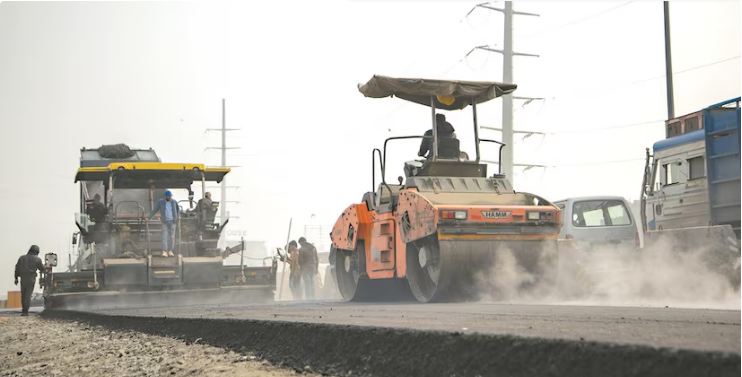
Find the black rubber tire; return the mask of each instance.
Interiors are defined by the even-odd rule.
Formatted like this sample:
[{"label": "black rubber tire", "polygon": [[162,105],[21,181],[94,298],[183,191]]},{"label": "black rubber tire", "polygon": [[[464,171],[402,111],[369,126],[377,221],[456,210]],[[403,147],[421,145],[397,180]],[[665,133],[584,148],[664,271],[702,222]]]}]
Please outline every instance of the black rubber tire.
[{"label": "black rubber tire", "polygon": [[[441,265],[440,250],[438,246],[437,238],[432,236],[407,244],[407,280],[409,284],[410,290],[415,299],[420,302],[428,302],[433,300],[438,296],[441,289]],[[421,253],[425,253],[425,257],[421,257]]]},{"label": "black rubber tire", "polygon": [[[336,277],[338,288],[342,298],[346,301],[352,301],[356,296],[360,279],[361,272],[359,264],[359,254],[355,251],[337,249],[334,254],[335,258],[334,264]],[[359,240],[357,244],[363,245],[362,241]]]}]

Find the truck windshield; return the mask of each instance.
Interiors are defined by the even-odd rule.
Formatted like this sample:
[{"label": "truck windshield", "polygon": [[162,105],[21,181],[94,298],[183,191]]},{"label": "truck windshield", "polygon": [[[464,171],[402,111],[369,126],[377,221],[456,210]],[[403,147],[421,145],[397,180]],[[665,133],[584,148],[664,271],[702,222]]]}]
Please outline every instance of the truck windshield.
[{"label": "truck windshield", "polygon": [[579,227],[619,226],[631,224],[631,219],[625,206],[621,200],[592,200],[590,201],[582,201],[574,203],[573,208],[572,222],[574,226]]}]

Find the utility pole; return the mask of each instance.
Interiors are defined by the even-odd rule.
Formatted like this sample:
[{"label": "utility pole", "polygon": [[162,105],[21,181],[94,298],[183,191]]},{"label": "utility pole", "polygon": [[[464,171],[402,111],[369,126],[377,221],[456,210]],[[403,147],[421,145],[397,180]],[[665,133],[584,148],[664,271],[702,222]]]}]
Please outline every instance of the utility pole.
[{"label": "utility pole", "polygon": [[[504,145],[501,164],[504,175],[511,180],[511,184],[514,184],[513,167],[514,159],[513,144],[513,101],[512,94],[505,94],[502,99],[502,138]],[[503,82],[508,83],[513,83],[513,37],[512,33],[513,21],[513,15],[512,2],[505,0],[503,13],[504,17],[503,44]]]},{"label": "utility pole", "polygon": [[[513,11],[512,1],[505,1],[503,8],[493,6],[488,3],[477,4],[470,10],[467,16],[471,14],[476,8],[482,8],[497,11],[502,13],[504,17],[503,28],[503,49],[498,49],[486,46],[478,46],[469,51],[467,56],[477,49],[492,52],[500,53],[503,57],[503,68],[502,81],[506,83],[513,83],[513,56],[522,56],[539,57],[535,54],[531,54],[515,52],[513,48],[513,15],[534,16],[539,16],[538,14],[525,12]],[[502,95],[502,140],[505,145],[503,149],[502,158],[500,162],[502,172],[510,179],[511,183],[514,183],[513,169],[514,165],[513,148],[514,133],[513,126],[513,94]],[[538,98],[519,97],[520,99],[531,100],[542,99]]]},{"label": "utility pole", "polygon": [[673,77],[672,67],[671,50],[670,25],[669,1],[663,1],[664,25],[665,60],[666,82],[667,104],[668,119],[674,118],[674,100]]},{"label": "utility pole", "polygon": [[[221,132],[221,147],[209,147],[205,149],[217,149],[221,151],[221,167],[231,167],[227,165],[226,152],[229,149],[239,149],[239,147],[227,147],[226,138],[227,132],[240,130],[237,128],[226,128],[226,100],[222,98],[222,109],[221,128],[207,128],[206,131],[216,131]],[[230,218],[227,208],[227,191],[226,176],[220,184],[220,222],[223,224],[226,220]],[[228,186],[235,188],[238,186]]]}]

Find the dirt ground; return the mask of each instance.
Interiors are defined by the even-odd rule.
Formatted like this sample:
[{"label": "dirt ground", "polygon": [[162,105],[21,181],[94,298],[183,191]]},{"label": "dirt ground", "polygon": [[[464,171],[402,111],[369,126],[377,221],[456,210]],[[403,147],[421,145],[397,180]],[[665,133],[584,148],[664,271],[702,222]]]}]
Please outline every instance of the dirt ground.
[{"label": "dirt ground", "polygon": [[0,376],[217,376],[240,376],[271,377],[294,376],[300,373],[310,377],[314,374],[277,367],[249,353],[239,353],[194,342],[188,343],[175,339],[127,331],[119,332],[81,323],[44,319],[33,313],[28,317],[20,317],[17,312],[1,312],[0,320]]}]

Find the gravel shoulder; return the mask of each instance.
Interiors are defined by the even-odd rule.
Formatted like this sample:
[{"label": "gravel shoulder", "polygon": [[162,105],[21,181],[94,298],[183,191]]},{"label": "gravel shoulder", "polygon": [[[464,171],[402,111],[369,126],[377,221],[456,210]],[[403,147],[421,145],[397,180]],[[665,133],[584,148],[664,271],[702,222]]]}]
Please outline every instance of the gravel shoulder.
[{"label": "gravel shoulder", "polygon": [[[80,322],[58,320],[43,318],[34,313],[28,317],[20,317],[17,312],[0,312],[0,376],[216,376],[239,376],[272,377],[295,376],[298,371],[278,367],[248,352],[241,352],[194,342],[187,342],[173,338],[123,330],[116,331]],[[301,373],[308,376],[314,375]]]}]

